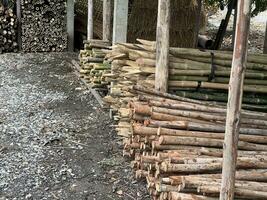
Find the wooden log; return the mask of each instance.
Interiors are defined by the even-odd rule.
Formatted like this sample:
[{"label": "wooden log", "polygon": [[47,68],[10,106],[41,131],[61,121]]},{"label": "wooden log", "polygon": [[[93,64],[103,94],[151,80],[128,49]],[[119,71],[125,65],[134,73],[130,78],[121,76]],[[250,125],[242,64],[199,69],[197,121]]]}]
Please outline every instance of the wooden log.
[{"label": "wooden log", "polygon": [[[228,90],[229,86],[228,84],[216,83],[206,82],[188,81],[168,81],[168,84],[169,88],[177,89],[186,88],[193,88],[195,89],[200,88],[205,89],[209,89]],[[257,85],[245,85],[244,87],[244,91],[247,92],[251,92],[260,93],[264,94],[267,93],[267,86]],[[154,85],[156,81],[152,80],[146,80],[139,83],[141,83],[148,85]]]},{"label": "wooden log", "polygon": [[[227,109],[214,106],[213,107],[209,106],[202,105],[190,103],[179,101],[175,101],[157,97],[140,95],[138,98],[140,99],[138,100],[146,101],[150,104],[148,105],[154,106],[172,109],[177,110],[177,109],[181,110],[198,111],[217,114],[226,115],[226,110]],[[267,116],[263,113],[254,112],[242,110],[242,112],[241,114],[243,118],[258,119],[263,119],[261,120],[267,119]]]},{"label": "wooden log", "polygon": [[111,43],[115,44],[119,42],[126,42],[127,40],[128,20],[128,16],[129,0],[114,0],[114,10],[113,29],[113,42]]},{"label": "wooden log", "polygon": [[[148,120],[145,121],[144,124],[147,125],[154,127],[160,127],[174,129],[187,130],[198,131],[217,132],[223,132],[225,131],[225,127],[222,125],[216,125],[204,123],[200,123],[187,121],[161,121],[148,119]],[[267,135],[267,131],[265,129],[247,128],[240,128],[240,132],[241,134],[256,135],[266,136]]]},{"label": "wooden log", "polygon": [[[267,176],[267,174],[266,169],[258,169],[256,170],[238,170],[236,173],[236,180],[253,181],[255,181],[256,184],[259,184],[259,182],[266,182]],[[220,179],[221,179],[222,176],[221,173],[217,173],[219,174],[203,174],[187,175],[191,177],[201,178]],[[183,178],[185,176],[171,176],[169,177],[170,181],[170,184],[173,185],[177,185],[182,184]]]},{"label": "wooden log", "polygon": [[198,195],[190,194],[178,192],[172,192],[174,191],[170,192],[169,193],[169,199],[172,200],[192,200],[190,199],[197,200],[215,200],[218,198],[212,197],[210,197]]},{"label": "wooden log", "polygon": [[[159,144],[166,145],[186,145],[208,147],[223,147],[223,140],[221,139],[206,138],[196,137],[191,137],[187,136],[183,137],[179,136],[180,137],[174,136],[161,136],[159,139]],[[238,145],[238,149],[244,150],[261,151],[267,151],[267,146],[265,145],[259,145],[251,143],[240,141],[239,141]]]},{"label": "wooden log", "polygon": [[174,100],[182,101],[186,102],[202,104],[207,105],[211,105],[208,103],[204,103],[200,101],[193,100],[188,98],[179,97],[179,96],[166,93],[155,90],[150,89],[142,86],[140,85],[134,85],[132,88],[133,90],[142,92],[143,93],[149,94],[157,96],[166,98]]},{"label": "wooden log", "polygon": [[267,54],[267,21],[266,23],[266,29],[265,34],[264,47],[263,53],[266,54]]},{"label": "wooden log", "polygon": [[[267,198],[267,192],[256,191],[245,189],[243,189],[235,188],[235,192],[234,194],[237,198],[252,199],[262,199],[262,200]],[[220,186],[214,186],[210,185],[208,186],[200,186],[199,185],[198,190],[200,193],[211,194],[216,194],[218,195],[220,191]]]},{"label": "wooden log", "polygon": [[103,40],[111,41],[111,21],[112,17],[111,12],[112,14],[111,10],[112,6],[111,4],[111,0],[104,0],[103,3]]},{"label": "wooden log", "polygon": [[159,0],[158,5],[158,12],[157,33],[157,46],[156,44],[157,49],[156,66],[155,89],[162,92],[167,92],[168,88],[168,77],[169,49],[169,39],[170,35],[169,31],[170,27],[170,0]]},{"label": "wooden log", "polygon": [[16,0],[16,9],[17,21],[18,25],[17,30],[17,37],[19,52],[21,49],[22,44],[21,37],[22,34],[21,29],[21,0]]},{"label": "wooden log", "polygon": [[[222,170],[222,158],[220,158],[216,163],[215,161],[217,160],[213,159],[203,159],[200,164],[196,162],[193,160],[188,164],[175,164],[167,162],[163,162],[158,166],[158,170],[165,172],[186,173],[198,173],[211,172],[218,171]],[[266,169],[267,163],[266,165],[266,161],[262,160],[262,158],[249,158],[241,157],[243,158],[238,158],[237,167],[239,169]],[[185,160],[184,160],[184,162],[189,162]],[[214,162],[209,162],[212,160]]]},{"label": "wooden log", "polygon": [[[200,153],[198,154],[200,154],[216,157],[223,157],[223,151],[221,149],[209,148],[202,147],[199,151]],[[267,152],[263,151],[243,151],[239,150],[239,152],[238,152],[240,157],[252,156],[263,155],[263,156],[267,155]]]},{"label": "wooden log", "polygon": [[[175,177],[175,185],[179,185],[185,188],[192,188],[190,187],[197,188],[198,186],[205,185],[211,185],[212,183],[215,185],[219,186],[221,184],[221,180],[222,179],[214,177],[217,175],[209,175],[209,177],[199,176],[191,175],[187,175],[189,176],[179,176]],[[250,181],[246,181],[238,180],[237,182],[236,180],[235,186],[236,188],[253,190],[256,191],[260,191],[267,192],[266,183],[260,182],[262,183]],[[171,183],[174,183],[172,180]]]},{"label": "wooden log", "polygon": [[88,17],[87,21],[88,19],[87,24],[87,40],[93,39],[93,11],[94,13],[93,8],[94,10],[93,4],[93,0],[88,0]]},{"label": "wooden log", "polygon": [[67,24],[68,40],[68,51],[72,52],[73,50],[74,52],[74,16],[75,18],[74,13],[74,0],[68,0],[67,3]]},{"label": "wooden log", "polygon": [[220,195],[220,200],[230,200],[234,199],[235,189],[235,173],[237,162],[237,153],[238,143],[240,124],[240,116],[242,104],[243,88],[246,66],[247,58],[248,40],[250,23],[251,1],[249,0],[248,1],[240,0],[238,3],[238,13],[236,35],[236,39],[234,48],[232,69],[231,74],[229,86],[229,92],[225,133],[224,150],[223,159],[224,157],[223,165],[221,190]]}]

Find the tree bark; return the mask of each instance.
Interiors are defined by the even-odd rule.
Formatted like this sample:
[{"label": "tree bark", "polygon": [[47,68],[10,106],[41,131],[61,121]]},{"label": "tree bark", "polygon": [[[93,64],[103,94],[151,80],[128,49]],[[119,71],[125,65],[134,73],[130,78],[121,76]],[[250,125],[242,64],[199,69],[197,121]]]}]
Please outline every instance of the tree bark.
[{"label": "tree bark", "polygon": [[240,125],[240,117],[242,102],[244,77],[246,68],[247,56],[248,41],[249,31],[250,18],[251,6],[251,0],[238,0],[238,13],[236,33],[236,37],[233,56],[232,68],[230,81],[229,86],[229,93],[227,110],[226,129],[225,133],[224,150],[223,158],[224,158],[223,164],[222,181],[220,196],[220,200],[233,200],[235,191],[235,173],[237,162],[237,155],[238,141]]}]

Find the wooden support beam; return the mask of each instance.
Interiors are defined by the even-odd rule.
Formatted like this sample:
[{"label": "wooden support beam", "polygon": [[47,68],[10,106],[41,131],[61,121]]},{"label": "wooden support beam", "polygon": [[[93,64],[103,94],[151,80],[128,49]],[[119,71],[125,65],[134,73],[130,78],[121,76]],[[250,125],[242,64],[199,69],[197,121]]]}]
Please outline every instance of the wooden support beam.
[{"label": "wooden support beam", "polygon": [[103,40],[111,41],[111,11],[112,13],[111,8],[112,8],[111,4],[111,0],[104,0],[103,3]]},{"label": "wooden support beam", "polygon": [[235,39],[236,35],[234,34],[236,34],[236,30],[237,16],[237,0],[235,0],[234,10],[234,14],[233,27],[232,42],[232,48],[234,48]]},{"label": "wooden support beam", "polygon": [[114,0],[114,12],[113,31],[113,44],[120,42],[127,42],[127,33],[128,27],[127,29],[128,23],[128,12],[129,0]]},{"label": "wooden support beam", "polygon": [[169,31],[170,25],[170,0],[159,0],[158,7],[158,15],[157,28],[156,55],[156,64],[155,85],[155,89],[160,91],[163,92],[167,92],[168,90],[168,76],[169,53],[169,44],[170,38],[169,40],[170,35]]},{"label": "wooden support beam", "polygon": [[93,39],[93,0],[88,0],[88,14],[87,29],[87,40],[89,40]]},{"label": "wooden support beam", "polygon": [[267,20],[266,22],[266,28],[265,35],[264,48],[263,53],[266,54],[267,54]]},{"label": "wooden support beam", "polygon": [[248,41],[250,22],[251,0],[238,0],[238,12],[236,32],[236,37],[234,49],[232,65],[231,74],[229,85],[229,90],[227,110],[226,128],[224,144],[223,161],[222,183],[221,187],[220,200],[234,200],[235,184],[235,177],[237,154],[238,140],[239,136],[240,122],[240,115],[242,103],[243,91],[244,78],[246,67],[247,59]]},{"label": "wooden support beam", "polygon": [[67,24],[68,40],[68,51],[74,51],[74,0],[67,0]]},{"label": "wooden support beam", "polygon": [[18,26],[17,27],[17,39],[19,51],[21,51],[22,46],[22,42],[21,38],[22,34],[21,23],[21,0],[16,0],[16,8],[17,22]]}]

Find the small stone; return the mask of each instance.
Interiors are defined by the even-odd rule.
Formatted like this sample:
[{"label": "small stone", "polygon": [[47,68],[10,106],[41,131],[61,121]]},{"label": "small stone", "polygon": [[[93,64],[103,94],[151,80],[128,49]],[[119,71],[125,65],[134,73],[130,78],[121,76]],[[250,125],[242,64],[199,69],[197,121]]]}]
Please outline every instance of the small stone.
[{"label": "small stone", "polygon": [[80,87],[78,87],[74,89],[77,91],[80,91],[84,89]]},{"label": "small stone", "polygon": [[25,197],[27,199],[29,199],[33,196],[31,194],[27,194]]},{"label": "small stone", "polygon": [[119,190],[116,192],[118,195],[122,195],[123,193],[123,191],[122,190]]},{"label": "small stone", "polygon": [[76,191],[78,185],[76,184],[72,184],[70,187],[70,191],[74,191],[72,192]]}]

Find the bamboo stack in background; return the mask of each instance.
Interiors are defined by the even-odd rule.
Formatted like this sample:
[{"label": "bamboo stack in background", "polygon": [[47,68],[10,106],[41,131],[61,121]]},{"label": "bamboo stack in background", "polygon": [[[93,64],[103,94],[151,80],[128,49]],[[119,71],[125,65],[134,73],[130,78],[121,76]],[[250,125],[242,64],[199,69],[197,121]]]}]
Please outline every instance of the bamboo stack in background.
[{"label": "bamboo stack in background", "polygon": [[[199,100],[214,101],[218,104],[226,105],[228,93],[228,84],[230,76],[231,64],[232,55],[227,52],[222,52],[218,51],[212,52],[205,52],[198,50],[179,48],[170,48],[169,85],[169,92],[181,96]],[[106,97],[106,100],[111,102],[116,101],[117,105],[111,105],[116,110],[122,103],[127,104],[127,100],[133,96],[127,92],[126,88],[137,83],[153,88],[155,78],[155,43],[143,40],[138,40],[143,44],[118,44],[114,46],[112,51],[107,54],[106,60],[112,62],[112,73],[107,75],[112,81],[110,95]],[[244,92],[243,108],[262,111],[266,111],[267,107],[267,98],[265,97],[267,92],[267,55],[249,55],[249,59],[246,74]]]},{"label": "bamboo stack in background", "polygon": [[[148,191],[155,200],[187,200],[191,199],[204,200],[214,200],[219,198],[222,164],[222,154],[225,127],[227,95],[232,55],[228,52],[206,52],[190,49],[170,48],[170,69],[169,94],[159,92],[154,90],[155,57],[155,42],[140,40],[141,44],[117,44],[106,54],[106,61],[111,62],[111,73],[104,74],[111,82],[110,94],[104,98],[114,112],[114,118],[117,122],[116,128],[118,135],[124,137],[124,155],[132,159],[132,166],[136,171],[136,178],[146,178]],[[266,89],[266,76],[267,62],[266,55],[249,55],[245,82],[240,134],[239,151],[235,199],[267,199],[267,136]]]},{"label": "bamboo stack in background", "polygon": [[85,41],[84,44],[84,50],[80,51],[80,56],[79,54],[81,68],[80,71],[80,77],[84,79],[90,86],[90,87],[100,89],[107,91],[110,83],[103,75],[103,74],[112,72],[111,71],[111,67],[109,63],[103,61],[106,54],[104,50],[102,49],[109,49],[110,44],[111,43],[107,41],[95,40],[91,40],[89,41]]},{"label": "bamboo stack in background", "polygon": [[0,53],[11,52],[16,52],[18,51],[17,36],[17,20],[15,14],[14,14],[12,9],[6,8],[0,5],[0,49]]},{"label": "bamboo stack in background", "polygon": [[25,52],[61,52],[67,49],[67,38],[66,15],[66,4],[65,0],[40,0],[36,1],[32,0],[21,0],[22,19],[22,50]]}]

